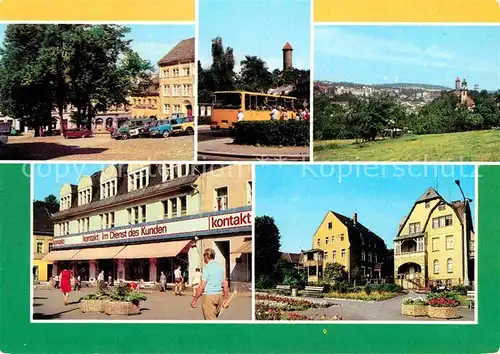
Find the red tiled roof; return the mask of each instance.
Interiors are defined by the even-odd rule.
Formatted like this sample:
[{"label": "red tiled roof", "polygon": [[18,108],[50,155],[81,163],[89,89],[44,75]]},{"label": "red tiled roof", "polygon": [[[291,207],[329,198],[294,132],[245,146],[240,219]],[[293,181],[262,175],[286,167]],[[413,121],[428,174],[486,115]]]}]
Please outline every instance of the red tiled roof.
[{"label": "red tiled roof", "polygon": [[190,62],[190,61],[194,62],[195,58],[195,38],[190,38],[181,41],[164,56],[158,63],[158,65],[166,65],[173,64],[179,62]]},{"label": "red tiled roof", "polygon": [[288,42],[284,45],[283,50],[293,50],[293,49],[289,42]]}]

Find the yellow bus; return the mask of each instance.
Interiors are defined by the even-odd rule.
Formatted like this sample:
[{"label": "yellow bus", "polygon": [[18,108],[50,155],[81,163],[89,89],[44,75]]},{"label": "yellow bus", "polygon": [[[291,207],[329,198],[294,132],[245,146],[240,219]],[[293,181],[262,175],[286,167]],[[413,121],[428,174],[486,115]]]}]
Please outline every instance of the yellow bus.
[{"label": "yellow bus", "polygon": [[[287,109],[289,119],[291,111],[295,108],[297,98],[292,97],[240,91],[220,91],[215,93],[215,98],[212,109],[211,121],[211,129],[230,129],[237,122],[238,111],[241,110],[244,115],[244,121],[271,120],[271,113],[274,108],[283,107]],[[280,115],[278,111],[278,120],[280,119]]]}]

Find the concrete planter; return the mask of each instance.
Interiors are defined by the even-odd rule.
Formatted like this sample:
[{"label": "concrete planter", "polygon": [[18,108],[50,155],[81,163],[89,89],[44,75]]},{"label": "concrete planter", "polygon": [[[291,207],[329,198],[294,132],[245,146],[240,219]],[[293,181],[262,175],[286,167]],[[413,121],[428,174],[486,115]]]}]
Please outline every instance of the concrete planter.
[{"label": "concrete planter", "polygon": [[82,300],[81,303],[81,311],[85,313],[105,312],[106,305],[108,302],[108,300]]},{"label": "concrete planter", "polygon": [[298,289],[295,288],[291,289],[291,295],[292,297],[296,297],[297,295],[297,290]]},{"label": "concrete planter", "polygon": [[125,302],[119,301],[110,301],[106,303],[104,312],[108,315],[131,315],[140,314],[140,307],[129,302],[123,301]]},{"label": "concrete planter", "polygon": [[401,313],[402,315],[407,316],[412,316],[416,317],[427,316],[428,314],[428,307],[427,305],[407,304],[402,304]]},{"label": "concrete planter", "polygon": [[460,317],[459,312],[459,307],[436,307],[428,306],[428,316],[432,318],[445,319],[455,319]]}]

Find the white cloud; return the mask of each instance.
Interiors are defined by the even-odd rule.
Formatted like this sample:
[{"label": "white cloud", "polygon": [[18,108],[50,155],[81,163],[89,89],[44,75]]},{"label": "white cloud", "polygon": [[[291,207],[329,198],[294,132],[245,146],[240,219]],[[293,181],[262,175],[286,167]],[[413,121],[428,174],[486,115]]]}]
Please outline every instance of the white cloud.
[{"label": "white cloud", "polygon": [[418,45],[402,41],[360,34],[348,30],[335,27],[317,27],[315,34],[315,50],[329,56],[370,61],[388,62],[427,68],[431,67],[436,68],[461,68],[475,71],[486,72],[492,72],[498,70],[498,65],[493,65],[489,62],[485,61],[479,61],[472,63],[464,61],[459,54],[450,52],[438,46],[430,46]]}]

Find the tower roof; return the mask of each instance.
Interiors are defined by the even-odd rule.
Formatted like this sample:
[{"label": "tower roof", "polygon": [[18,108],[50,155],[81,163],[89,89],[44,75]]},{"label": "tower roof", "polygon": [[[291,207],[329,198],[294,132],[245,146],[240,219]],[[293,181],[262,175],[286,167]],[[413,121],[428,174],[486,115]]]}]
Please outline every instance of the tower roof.
[{"label": "tower roof", "polygon": [[426,191],[417,201],[417,203],[420,202],[429,201],[438,198],[442,198],[439,194],[433,187],[429,187]]},{"label": "tower roof", "polygon": [[284,45],[283,50],[293,50],[293,49],[289,42],[288,42]]},{"label": "tower roof", "polygon": [[456,82],[460,82],[460,78],[458,76],[456,79]]}]

